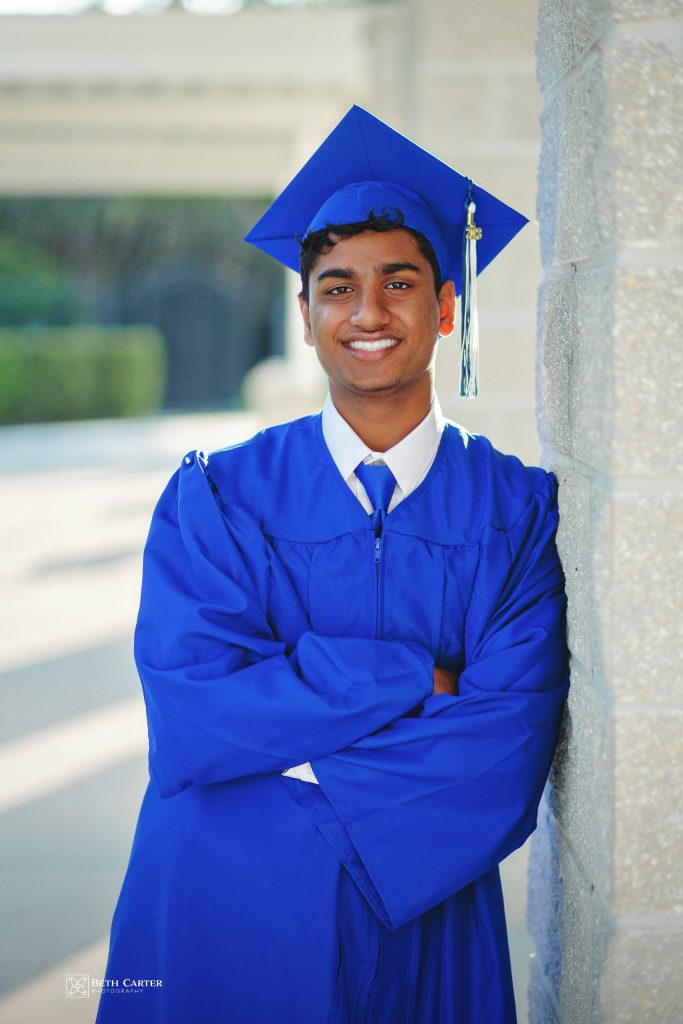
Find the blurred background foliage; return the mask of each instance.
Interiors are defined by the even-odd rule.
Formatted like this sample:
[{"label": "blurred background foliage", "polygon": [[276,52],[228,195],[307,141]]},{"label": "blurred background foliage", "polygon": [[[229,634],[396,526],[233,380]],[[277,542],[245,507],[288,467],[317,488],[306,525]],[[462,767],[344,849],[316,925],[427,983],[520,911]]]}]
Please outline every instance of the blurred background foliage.
[{"label": "blurred background foliage", "polygon": [[140,415],[158,410],[162,402],[166,377],[166,350],[163,337],[155,328],[145,325],[126,327],[95,327],[74,325],[66,328],[0,328],[0,424]]},{"label": "blurred background foliage", "polygon": [[[0,420],[5,423],[135,414],[159,409],[187,410],[233,408],[239,404],[239,388],[246,371],[262,358],[282,352],[283,271],[241,239],[268,202],[255,200],[93,197],[89,198],[0,198],[0,327],[13,329],[0,331]],[[94,328],[131,328],[108,332]]]}]

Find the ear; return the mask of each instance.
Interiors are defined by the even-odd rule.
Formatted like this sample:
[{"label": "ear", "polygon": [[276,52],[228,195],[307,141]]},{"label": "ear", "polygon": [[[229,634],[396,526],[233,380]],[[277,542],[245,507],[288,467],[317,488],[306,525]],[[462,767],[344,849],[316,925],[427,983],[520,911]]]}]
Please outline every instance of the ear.
[{"label": "ear", "polygon": [[299,305],[304,325],[304,340],[307,345],[313,347],[313,341],[310,322],[310,313],[309,306],[302,293],[299,293],[298,297]]},{"label": "ear", "polygon": [[442,286],[439,292],[438,298],[440,319],[439,320],[439,334],[443,336],[449,335],[454,331],[456,302],[454,281],[448,280]]}]

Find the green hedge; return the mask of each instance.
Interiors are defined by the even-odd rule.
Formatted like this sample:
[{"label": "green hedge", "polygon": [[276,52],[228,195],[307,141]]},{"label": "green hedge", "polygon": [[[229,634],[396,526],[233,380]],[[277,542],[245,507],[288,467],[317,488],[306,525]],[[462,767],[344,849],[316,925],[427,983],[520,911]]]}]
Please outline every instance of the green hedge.
[{"label": "green hedge", "polygon": [[65,327],[19,328],[0,328],[0,423],[23,423],[140,415],[158,410],[163,399],[166,382],[166,350],[164,338],[156,328],[146,325],[106,327],[77,325]]}]

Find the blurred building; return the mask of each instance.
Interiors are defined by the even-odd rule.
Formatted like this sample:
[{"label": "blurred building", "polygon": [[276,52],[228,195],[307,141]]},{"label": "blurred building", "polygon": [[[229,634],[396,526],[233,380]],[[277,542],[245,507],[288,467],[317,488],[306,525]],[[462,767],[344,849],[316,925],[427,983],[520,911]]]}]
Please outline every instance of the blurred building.
[{"label": "blurred building", "polygon": [[[0,60],[0,125],[3,136],[0,195],[83,196],[265,197],[276,194],[350,106],[358,102],[532,218],[539,145],[537,90],[533,62],[536,5],[529,0],[513,5],[485,0],[475,10],[461,0],[389,0],[348,6],[256,7],[225,16],[193,15],[175,8],[154,16],[110,17],[95,9],[71,17],[3,18],[3,51]],[[472,403],[456,399],[458,356],[454,338],[443,341],[438,367],[439,393],[446,412],[469,428],[489,435],[499,447],[536,462],[539,456],[534,417],[533,376],[536,292],[541,275],[534,219],[480,280],[481,397]],[[312,354],[301,342],[294,275],[287,273],[286,334],[287,363],[254,374],[245,390],[250,401],[266,407],[275,420],[317,408],[325,388]],[[208,317],[232,315],[210,299],[211,282],[185,282],[187,288],[200,288]],[[254,361],[234,353],[226,360],[239,367]],[[253,344],[249,331],[242,331],[241,345]]]}]

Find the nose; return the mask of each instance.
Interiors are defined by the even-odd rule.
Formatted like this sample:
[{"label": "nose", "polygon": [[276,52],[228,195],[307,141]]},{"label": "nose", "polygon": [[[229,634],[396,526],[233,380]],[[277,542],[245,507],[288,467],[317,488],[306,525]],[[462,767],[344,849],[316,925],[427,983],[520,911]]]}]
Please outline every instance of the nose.
[{"label": "nose", "polygon": [[358,288],[354,309],[350,316],[351,323],[359,329],[369,333],[378,331],[389,322],[390,314],[387,308],[383,289],[374,287]]}]

